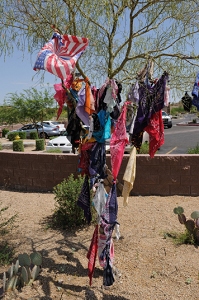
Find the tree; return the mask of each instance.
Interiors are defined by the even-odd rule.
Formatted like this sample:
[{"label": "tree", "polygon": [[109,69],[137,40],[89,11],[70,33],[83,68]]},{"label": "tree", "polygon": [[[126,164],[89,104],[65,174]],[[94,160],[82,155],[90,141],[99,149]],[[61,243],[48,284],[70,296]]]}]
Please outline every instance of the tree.
[{"label": "tree", "polygon": [[[14,93],[9,94],[9,96],[7,100],[2,108],[2,112],[4,112],[4,122],[6,121],[10,124],[9,120],[14,120],[12,121],[16,122],[24,123],[31,122],[35,124],[39,121],[43,121],[45,118],[52,117],[55,113],[55,109],[52,110],[52,106],[54,103],[54,99],[52,94],[46,89],[43,91],[38,91],[34,89],[24,90],[24,92],[20,94]],[[10,117],[12,113],[12,118]]]},{"label": "tree", "polygon": [[107,76],[118,79],[127,85],[136,79],[138,71],[151,59],[154,63],[154,76],[159,76],[164,70],[168,71],[172,78],[171,85],[183,91],[192,87],[198,65],[198,55],[195,50],[199,28],[197,21],[199,12],[197,1],[163,0],[82,0],[78,1],[68,0],[2,0],[0,4],[1,19],[0,24],[1,34],[0,47],[5,55],[9,55],[16,46],[24,52],[25,48],[36,56],[35,54],[52,35],[52,23],[62,33],[89,37],[90,45],[79,61],[77,67],[80,73],[89,76],[92,83],[103,83]]}]

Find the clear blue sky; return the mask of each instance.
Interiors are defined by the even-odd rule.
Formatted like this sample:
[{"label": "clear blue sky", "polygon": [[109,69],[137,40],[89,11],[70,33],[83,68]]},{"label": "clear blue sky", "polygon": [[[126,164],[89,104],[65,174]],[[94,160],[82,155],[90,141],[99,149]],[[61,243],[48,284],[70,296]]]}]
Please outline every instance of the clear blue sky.
[{"label": "clear blue sky", "polygon": [[51,73],[45,72],[45,79],[42,86],[36,71],[33,70],[33,66],[35,62],[37,54],[30,56],[30,54],[25,54],[23,59],[23,53],[16,50],[12,56],[4,58],[2,55],[0,58],[0,68],[1,72],[0,81],[0,105],[2,105],[7,93],[13,93],[17,92],[19,94],[25,90],[33,87],[39,90],[46,85],[52,86],[52,92],[54,92],[53,84],[57,82],[58,83],[62,81]]}]

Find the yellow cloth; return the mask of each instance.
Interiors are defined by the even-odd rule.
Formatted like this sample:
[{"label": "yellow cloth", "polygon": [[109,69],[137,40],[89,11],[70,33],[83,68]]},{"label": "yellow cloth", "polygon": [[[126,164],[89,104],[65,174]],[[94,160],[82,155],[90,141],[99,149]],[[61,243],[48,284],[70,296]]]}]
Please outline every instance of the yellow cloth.
[{"label": "yellow cloth", "polygon": [[123,206],[127,206],[128,204],[128,198],[131,190],[132,190],[135,178],[136,172],[136,147],[133,147],[133,148],[130,155],[123,178],[124,182],[123,188],[122,195],[124,199],[123,200]]}]

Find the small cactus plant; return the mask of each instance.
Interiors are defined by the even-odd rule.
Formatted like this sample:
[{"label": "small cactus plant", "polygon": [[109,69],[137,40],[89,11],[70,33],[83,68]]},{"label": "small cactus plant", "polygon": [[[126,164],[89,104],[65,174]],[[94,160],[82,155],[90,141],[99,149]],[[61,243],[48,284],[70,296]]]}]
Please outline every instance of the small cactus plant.
[{"label": "small cactus plant", "polygon": [[177,207],[175,208],[174,208],[173,212],[178,215],[178,219],[181,224],[184,224],[187,231],[190,236],[193,240],[195,244],[199,245],[199,211],[196,211],[192,212],[191,217],[191,219],[187,219],[184,213],[184,209],[181,207]]},{"label": "small cactus plant", "polygon": [[6,292],[12,291],[12,290],[21,288],[25,285],[31,285],[35,279],[36,279],[39,274],[41,270],[42,258],[41,254],[38,252],[34,252],[29,255],[27,253],[19,254],[18,258],[15,264],[12,263],[12,264],[7,273],[8,273],[8,279],[7,277],[5,272],[4,271],[3,280],[3,291]]}]

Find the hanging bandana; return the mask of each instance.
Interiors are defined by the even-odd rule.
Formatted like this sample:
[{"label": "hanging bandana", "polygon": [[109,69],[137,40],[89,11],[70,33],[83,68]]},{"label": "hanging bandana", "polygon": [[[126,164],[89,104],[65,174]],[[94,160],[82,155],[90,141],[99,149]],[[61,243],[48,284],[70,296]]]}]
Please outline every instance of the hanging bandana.
[{"label": "hanging bandana", "polygon": [[71,74],[75,67],[76,63],[78,59],[88,46],[88,39],[83,37],[78,37],[70,35],[61,35],[55,32],[49,42],[47,42],[41,50],[38,55],[33,69],[36,71],[41,70],[45,70],[64,80],[70,74]]},{"label": "hanging bandana", "polygon": [[120,115],[117,122],[116,127],[111,137],[110,144],[111,163],[112,167],[112,172],[114,180],[116,180],[120,168],[124,153],[125,146],[128,144],[128,138],[126,132],[126,118],[127,102],[123,107],[122,113]]},{"label": "hanging bandana", "polygon": [[87,220],[88,224],[90,224],[92,218],[90,208],[90,190],[88,176],[85,176],[85,178],[79,197],[77,203],[77,205],[83,209],[84,211],[84,215]]},{"label": "hanging bandana", "polygon": [[[57,119],[59,118],[62,112],[64,104],[66,100],[66,92],[62,85],[62,83],[58,83],[60,84],[54,84],[54,88],[56,92],[56,94],[54,96],[55,100],[58,102],[59,106],[58,112],[57,113]],[[73,81],[73,75],[71,74],[69,75],[68,75],[67,79],[63,82],[65,87],[69,89]]]},{"label": "hanging bandana", "polygon": [[192,103],[195,107],[196,106],[198,112],[199,110],[199,71],[196,76],[195,82],[193,87],[192,94],[193,98]]},{"label": "hanging bandana", "polygon": [[153,158],[156,152],[164,143],[164,126],[162,118],[162,111],[160,111],[158,112],[153,114],[150,120],[148,125],[145,129],[145,130],[149,135],[149,154],[151,158]]},{"label": "hanging bandana", "polygon": [[93,235],[93,237],[90,245],[89,250],[87,254],[88,262],[88,275],[90,279],[89,284],[92,285],[92,279],[94,272],[96,259],[98,246],[98,225],[96,225]]},{"label": "hanging bandana", "polygon": [[124,196],[123,205],[126,206],[127,206],[128,202],[128,198],[131,190],[132,190],[134,183],[136,172],[136,147],[133,147],[133,148],[130,155],[123,178],[124,182],[122,194],[123,198]]}]

